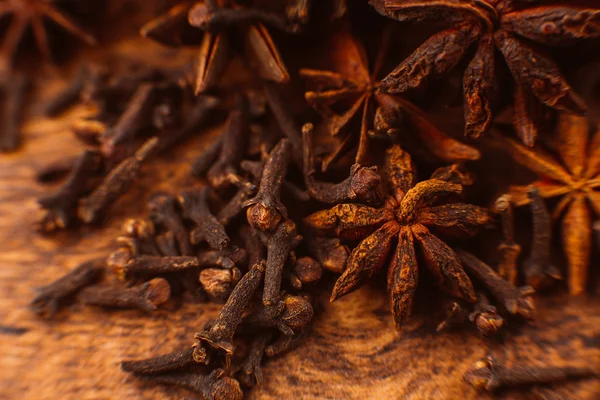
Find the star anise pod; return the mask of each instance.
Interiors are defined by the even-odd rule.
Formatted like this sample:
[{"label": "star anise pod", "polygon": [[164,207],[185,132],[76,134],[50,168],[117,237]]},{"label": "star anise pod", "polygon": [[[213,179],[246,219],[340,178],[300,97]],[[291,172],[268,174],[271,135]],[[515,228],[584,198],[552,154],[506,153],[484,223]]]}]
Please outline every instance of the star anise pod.
[{"label": "star anise pod", "polygon": [[[399,97],[377,92],[380,83],[376,78],[387,50],[390,31],[385,32],[372,72],[370,72],[366,52],[362,45],[345,27],[332,36],[333,43],[327,48],[333,57],[335,70],[300,69],[299,73],[313,90],[306,91],[305,96],[310,105],[323,116],[326,121],[327,130],[332,136],[341,138],[340,145],[323,160],[323,169],[326,170],[330,163],[342,156],[356,140],[352,132],[352,124],[360,119],[360,131],[355,162],[364,165],[370,164],[369,155],[369,136],[372,131],[386,131],[399,128],[396,123],[404,119],[414,129],[425,146],[438,157],[450,162],[479,159],[478,151],[449,137],[430,122],[424,112],[408,101]],[[340,114],[335,111],[338,106],[350,105]]]},{"label": "star anise pod", "polygon": [[31,27],[36,42],[43,59],[49,62],[53,61],[52,53],[49,38],[46,30],[45,23],[49,21],[57,25],[86,43],[92,45],[96,43],[95,38],[87,32],[63,11],[59,7],[60,1],[46,0],[5,0],[0,3],[0,17],[10,16],[11,19],[10,24],[4,35],[1,52],[3,57],[7,63],[12,63],[18,48],[28,27]]},{"label": "star anise pod", "polygon": [[287,31],[294,31],[296,26],[279,15],[255,9],[242,7],[234,1],[224,0],[207,0],[198,2],[182,2],[176,5],[165,14],[147,23],[141,30],[141,34],[168,45],[180,45],[182,41],[182,32],[188,24],[204,31],[202,38],[197,66],[195,87],[197,94],[213,86],[227,65],[230,50],[229,39],[232,32],[228,28],[235,26],[242,40],[244,47],[244,54],[261,78],[279,83],[289,81],[289,74],[265,24]]},{"label": "star anise pod", "polygon": [[348,258],[345,270],[336,283],[331,296],[332,301],[355,290],[384,266],[391,251],[396,247],[388,271],[388,293],[392,313],[398,329],[410,313],[418,282],[419,268],[415,243],[418,243],[420,258],[440,286],[451,294],[476,303],[476,295],[471,281],[464,271],[457,254],[445,243],[437,237],[438,232],[445,234],[474,234],[481,227],[490,223],[490,218],[485,209],[474,205],[448,202],[442,205],[434,205],[436,201],[461,194],[462,185],[434,178],[417,183],[410,155],[396,144],[387,149],[386,158],[387,179],[392,193],[380,209],[359,204],[340,204],[330,209],[317,212],[305,218],[306,225],[321,234],[334,235],[343,239],[362,240]]},{"label": "star anise pod", "polygon": [[[590,139],[590,126],[587,118],[564,113],[559,116],[557,130],[556,157],[540,148],[529,149],[508,138],[503,138],[498,142],[505,146],[517,162],[535,172],[541,179],[532,183],[538,189],[541,196],[545,198],[563,196],[553,212],[553,219],[557,219],[563,214],[562,229],[562,238],[569,269],[568,283],[570,292],[575,295],[582,293],[585,289],[589,267],[592,236],[592,211],[600,216],[600,127],[596,127],[595,135]],[[528,204],[530,200],[527,194],[528,186],[512,186],[510,192],[512,200],[517,206]]]},{"label": "star anise pod", "polygon": [[492,100],[496,76],[494,54],[496,48],[500,51],[516,83],[515,96],[515,127],[522,141],[531,147],[534,143],[538,132],[535,120],[536,109],[539,102],[552,109],[582,115],[587,109],[582,99],[575,94],[552,59],[538,48],[536,44],[553,46],[569,44],[577,40],[600,36],[600,9],[587,9],[569,5],[549,5],[516,10],[513,4],[526,1],[496,0],[462,1],[458,0],[370,0],[371,4],[382,14],[400,21],[451,21],[454,25],[449,29],[433,35],[381,82],[380,90],[390,93],[400,93],[419,86],[428,78],[442,76],[454,68],[468,53],[471,46],[477,42],[478,49],[464,72],[463,87],[465,110],[465,134],[476,139],[488,131],[492,118]]}]

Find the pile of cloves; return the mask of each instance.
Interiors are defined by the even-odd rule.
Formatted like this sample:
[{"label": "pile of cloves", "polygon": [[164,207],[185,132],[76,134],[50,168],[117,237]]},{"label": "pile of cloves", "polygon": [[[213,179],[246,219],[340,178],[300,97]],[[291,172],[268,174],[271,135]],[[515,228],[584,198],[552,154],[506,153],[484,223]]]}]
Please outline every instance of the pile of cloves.
[{"label": "pile of cloves", "polygon": [[[398,331],[412,310],[416,292],[431,289],[449,305],[436,331],[470,328],[494,344],[509,324],[527,324],[536,319],[535,292],[557,290],[565,276],[572,294],[583,291],[590,257],[592,222],[587,202],[599,207],[600,167],[600,128],[592,140],[588,117],[574,115],[586,110],[553,63],[509,35],[523,36],[542,44],[568,36],[600,37],[594,21],[600,11],[593,9],[513,6],[511,1],[435,2],[368,1],[369,5],[348,4],[344,1],[283,0],[275,2],[208,1],[179,3],[141,28],[141,36],[170,47],[197,45],[199,54],[186,66],[172,69],[132,63],[117,67],[84,62],[67,85],[45,104],[43,114],[52,119],[78,103],[94,108],[95,115],[72,122],[72,133],[87,147],[80,155],[40,169],[36,179],[45,184],[61,182],[55,191],[37,199],[43,213],[37,228],[44,234],[103,224],[133,186],[144,187],[145,167],[190,138],[217,126],[219,133],[188,166],[187,185],[157,192],[147,187],[145,216],[125,220],[113,252],[104,259],[88,261],[37,292],[30,310],[48,319],[73,302],[106,309],[136,309],[145,314],[188,303],[222,303],[220,313],[172,352],[143,360],[123,360],[121,369],[143,380],[182,387],[208,399],[238,399],[263,380],[262,367],[267,360],[303,344],[322,306],[322,298],[345,296],[387,267],[389,305]],[[488,136],[520,163],[543,175],[529,186],[495,192],[493,187],[474,187],[487,162],[473,142],[463,143],[429,120],[431,112],[423,109],[435,95],[454,106],[456,81],[437,92],[420,86],[430,77],[439,79],[456,67],[476,40],[478,47],[464,74],[465,131],[471,139]],[[465,380],[477,389],[491,391],[508,387],[540,385],[598,374],[593,368],[504,366],[487,357],[466,373]],[[524,77],[517,77],[513,110],[516,135],[532,147],[542,127],[556,119],[563,136],[540,140],[535,150],[487,131],[506,128],[492,120],[500,106],[510,101],[492,101],[495,78],[494,45],[502,53],[511,72],[521,65]],[[423,22],[447,13],[455,27],[432,36],[384,78],[376,76],[388,66],[393,29],[388,20]],[[306,59],[291,73],[268,30],[300,42],[325,34],[336,46],[319,60]],[[6,112],[0,150],[15,149],[29,79],[17,76],[3,83]],[[569,206],[564,238],[578,249],[570,254],[568,275],[552,262],[553,219]],[[494,228],[501,237],[494,258],[482,254],[464,239]],[[251,81],[232,88],[221,79],[236,51]],[[530,245],[519,243],[514,208],[525,205],[531,217]],[[294,95],[296,74],[308,81],[304,99],[287,100]],[[554,216],[549,213],[545,198],[565,194]],[[563,157],[565,168],[537,150],[544,145]],[[586,144],[594,148],[585,169],[575,150],[585,153]],[[571,29],[555,15],[564,12],[579,29]],[[331,294],[328,285],[333,275],[339,278]],[[496,199],[490,206],[478,197]],[[546,174],[561,183],[548,184]],[[369,55],[378,54],[369,69]],[[600,225],[593,227],[600,242]],[[583,233],[572,228],[581,222]],[[366,48],[377,37],[377,45]]]}]

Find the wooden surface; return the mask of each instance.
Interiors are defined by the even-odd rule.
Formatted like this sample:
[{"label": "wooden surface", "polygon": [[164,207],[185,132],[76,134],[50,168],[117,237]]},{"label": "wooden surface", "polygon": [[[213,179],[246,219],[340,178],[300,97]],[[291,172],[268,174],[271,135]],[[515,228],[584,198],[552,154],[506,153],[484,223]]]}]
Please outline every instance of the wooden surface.
[{"label": "wooden surface", "polygon": [[[148,357],[190,344],[194,333],[216,314],[220,306],[210,304],[186,305],[174,312],[162,310],[150,315],[135,311],[107,311],[76,305],[62,312],[51,322],[38,319],[27,308],[36,287],[44,285],[87,259],[108,254],[125,218],[145,214],[145,201],[153,190],[177,190],[193,182],[188,176],[188,164],[215,132],[205,133],[147,164],[140,183],[114,206],[102,228],[85,228],[72,233],[44,237],[34,231],[33,226],[39,215],[35,198],[51,189],[34,181],[35,170],[52,161],[78,153],[82,147],[69,133],[70,121],[90,111],[78,108],[56,120],[45,120],[32,116],[26,126],[24,146],[19,152],[0,156],[0,325],[0,399],[163,399],[194,398],[190,393],[141,382],[120,371],[119,362],[124,359]],[[316,322],[312,334],[300,349],[269,361],[264,368],[264,382],[248,394],[251,399],[312,398],[340,399],[485,399],[491,396],[476,393],[462,379],[463,373],[477,360],[489,353],[508,365],[516,361],[533,364],[600,365],[600,305],[597,299],[555,297],[538,300],[540,310],[536,326],[513,327],[502,342],[481,339],[473,330],[434,334],[433,316],[417,313],[402,334],[396,334],[382,286],[369,286],[326,307]],[[557,391],[570,399],[595,399],[600,388],[599,380],[588,380],[556,386]],[[40,102],[61,83],[49,82],[35,100]],[[532,398],[525,392],[506,392],[495,398]],[[9,328],[23,328],[22,332]]]}]

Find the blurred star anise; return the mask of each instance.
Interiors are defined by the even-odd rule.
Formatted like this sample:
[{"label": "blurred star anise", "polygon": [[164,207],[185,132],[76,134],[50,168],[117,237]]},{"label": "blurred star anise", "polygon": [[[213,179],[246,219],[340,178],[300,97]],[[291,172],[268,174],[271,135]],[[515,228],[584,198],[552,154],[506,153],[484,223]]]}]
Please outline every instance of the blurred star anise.
[{"label": "blurred star anise", "polygon": [[11,20],[9,26],[4,34],[1,52],[3,57],[7,63],[13,60],[24,35],[29,27],[32,29],[34,37],[40,52],[45,61],[52,62],[53,60],[50,43],[45,24],[48,20],[77,37],[84,42],[91,45],[96,43],[95,38],[81,27],[63,11],[59,7],[56,3],[60,3],[60,1],[47,0],[6,0],[0,3],[0,17],[10,16]]},{"label": "blurred star anise", "polygon": [[[360,117],[360,131],[355,162],[364,165],[370,164],[369,137],[371,131],[386,131],[399,128],[396,123],[405,120],[414,129],[425,146],[438,157],[446,161],[452,162],[479,159],[478,151],[449,137],[432,124],[418,107],[399,97],[377,92],[380,83],[376,78],[387,51],[390,30],[385,31],[372,72],[370,72],[366,53],[361,43],[349,31],[346,27],[333,34],[328,50],[333,59],[334,70],[300,69],[300,76],[305,79],[312,90],[306,91],[305,96],[309,104],[322,115],[326,122],[327,132],[334,137],[341,137],[340,143],[333,153],[328,155],[323,162],[323,170],[327,169],[330,163],[343,156],[354,143],[353,124]],[[340,114],[334,110],[343,106],[345,111]]]},{"label": "blurred star anise", "polygon": [[418,264],[414,241],[419,243],[421,258],[439,285],[451,294],[476,303],[476,294],[469,278],[464,271],[456,253],[429,229],[446,234],[475,234],[477,229],[491,222],[485,208],[463,203],[451,203],[435,206],[436,201],[462,192],[462,185],[435,178],[417,183],[411,157],[396,144],[387,149],[386,159],[387,179],[392,192],[382,208],[376,208],[358,204],[340,204],[330,209],[317,212],[305,218],[306,225],[322,234],[330,234],[345,239],[362,240],[348,258],[345,270],[336,283],[331,296],[332,301],[355,290],[383,267],[397,241],[396,249],[388,270],[388,292],[391,309],[398,330],[410,312],[418,281]]},{"label": "blurred star anise", "polygon": [[[600,217],[600,127],[596,127],[594,136],[590,139],[589,119],[569,114],[561,114],[558,121],[556,150],[559,157],[550,154],[539,148],[529,149],[508,138],[503,138],[499,141],[506,147],[517,162],[529,168],[541,178],[531,184],[538,188],[540,195],[545,198],[564,196],[553,211],[553,218],[558,219],[563,213],[562,232],[563,244],[568,263],[569,272],[568,283],[571,294],[583,293],[587,282],[592,238],[592,210]],[[527,195],[528,186],[512,186],[510,192],[513,202],[519,206],[527,204],[531,201]]]},{"label": "blurred star anise", "polygon": [[534,144],[538,131],[533,118],[538,101],[555,110],[582,115],[586,110],[585,104],[572,90],[552,59],[534,46],[531,42],[552,46],[569,44],[577,40],[600,36],[600,9],[585,9],[570,5],[549,5],[524,9],[516,8],[514,4],[526,1],[496,0],[463,1],[455,0],[370,0],[371,5],[382,14],[400,21],[449,21],[454,24],[451,28],[433,35],[381,82],[380,90],[390,93],[400,93],[419,86],[430,77],[439,77],[450,71],[465,57],[473,43],[478,42],[478,49],[464,72],[463,88],[465,107],[465,134],[470,137],[477,138],[485,134],[492,120],[492,100],[496,77],[494,55],[495,47],[502,54],[516,83],[515,96],[515,124],[517,132],[524,143],[530,146]]},{"label": "blurred star anise", "polygon": [[149,22],[141,28],[141,34],[168,45],[182,45],[182,33],[188,24],[205,31],[202,37],[196,75],[196,93],[202,92],[214,85],[227,65],[230,49],[228,27],[235,25],[244,47],[244,54],[261,78],[276,82],[285,82],[289,80],[289,74],[265,24],[274,25],[283,30],[293,30],[292,24],[287,25],[285,19],[274,14],[239,6],[235,1],[223,0],[208,0],[197,2],[182,2],[176,5],[165,14]]}]

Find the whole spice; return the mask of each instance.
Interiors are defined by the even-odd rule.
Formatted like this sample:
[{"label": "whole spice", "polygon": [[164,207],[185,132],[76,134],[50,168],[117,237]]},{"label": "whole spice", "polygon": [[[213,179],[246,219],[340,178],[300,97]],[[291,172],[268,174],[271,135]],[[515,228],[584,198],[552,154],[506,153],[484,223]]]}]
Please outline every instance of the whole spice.
[{"label": "whole spice", "polygon": [[143,360],[129,361],[124,361],[121,363],[121,367],[124,371],[142,375],[150,375],[163,373],[187,368],[196,364],[192,356],[192,348],[189,347],[182,350],[177,350],[168,354]]},{"label": "whole spice", "polygon": [[229,246],[230,240],[226,232],[224,227],[210,211],[208,203],[209,190],[206,186],[201,188],[188,190],[181,193],[178,197],[179,202],[182,208],[184,217],[195,222],[196,228],[190,232],[190,243],[197,244],[204,240],[214,249],[221,250]]},{"label": "whole spice", "polygon": [[53,317],[56,313],[64,300],[73,295],[83,288],[95,282],[101,278],[104,272],[104,260],[90,260],[82,264],[64,276],[52,283],[39,289],[37,294],[30,305],[31,310],[40,316]]},{"label": "whole spice", "polygon": [[170,297],[170,287],[167,281],[162,278],[156,278],[142,284],[129,288],[102,286],[91,286],[81,291],[79,297],[84,304],[121,308],[137,308],[144,311],[153,311],[157,309],[159,305],[165,303]]}]

